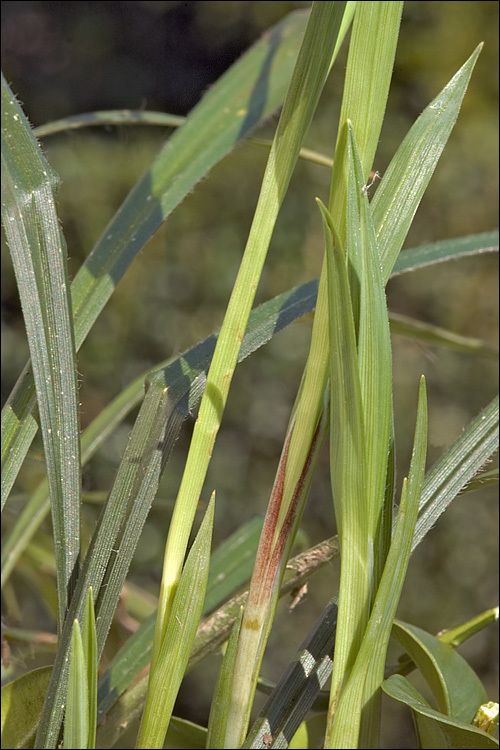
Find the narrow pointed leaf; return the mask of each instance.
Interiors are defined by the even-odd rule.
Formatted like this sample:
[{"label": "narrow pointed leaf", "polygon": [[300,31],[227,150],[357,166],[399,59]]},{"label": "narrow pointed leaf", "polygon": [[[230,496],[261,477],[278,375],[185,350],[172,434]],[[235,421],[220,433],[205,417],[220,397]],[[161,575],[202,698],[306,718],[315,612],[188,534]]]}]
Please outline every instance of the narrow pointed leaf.
[{"label": "narrow pointed leaf", "polygon": [[499,231],[489,232],[441,241],[402,251],[398,256],[390,275],[392,277],[434,264],[469,256],[488,252],[499,252]]},{"label": "narrow pointed leaf", "polygon": [[399,601],[411,553],[411,545],[418,512],[419,502],[424,475],[427,443],[427,410],[425,382],[423,376],[420,384],[413,452],[408,479],[404,480],[399,509],[392,540],[383,573],[366,630],[348,681],[341,695],[333,720],[331,733],[326,732],[325,747],[378,747],[381,717],[371,716],[370,703],[377,701],[383,678],[386,653],[393,621]]},{"label": "narrow pointed leaf", "polygon": [[365,434],[366,492],[363,503],[368,520],[368,542],[375,554],[372,586],[377,588],[387,552],[382,543],[382,522],[389,453],[389,443],[392,421],[392,375],[390,334],[384,284],[381,272],[380,259],[372,219],[365,188],[361,162],[352,126],[348,122],[348,169],[347,222],[346,231],[349,267],[352,279],[350,287],[354,307],[354,297],[358,289],[359,299],[356,306],[359,310],[358,363]]},{"label": "narrow pointed leaf", "polygon": [[206,744],[207,749],[214,748],[215,750],[223,746],[227,725],[235,657],[243,614],[243,608],[241,608],[239,615],[232,629],[219,673],[215,690],[213,694],[208,725],[208,730]]},{"label": "narrow pointed leaf", "polygon": [[470,337],[462,336],[453,332],[400,314],[390,313],[390,325],[391,333],[419,340],[430,346],[438,346],[469,354],[474,354],[498,360],[498,347],[492,345],[485,341]]},{"label": "narrow pointed leaf", "polygon": [[73,624],[71,654],[69,671],[68,690],[64,727],[64,748],[88,748],[89,715],[87,669],[84,653],[79,623],[76,619]]},{"label": "narrow pointed leaf", "polygon": [[214,496],[212,496],[203,521],[186,561],[172,607],[172,616],[159,652],[157,661],[152,667],[149,678],[148,695],[137,744],[137,748],[161,748],[163,744],[178,691],[186,668],[201,614],[207,584],[214,510]]},{"label": "narrow pointed leaf", "polygon": [[[329,297],[330,349],[330,457],[332,491],[342,556],[339,602],[339,619],[343,625],[337,636],[332,684],[336,683],[344,673],[350,669],[368,618],[370,572],[367,568],[368,549],[367,514],[362,502],[366,492],[365,432],[361,394],[355,324],[345,255],[331,217],[324,206],[318,201],[325,227],[326,255]],[[350,639],[357,633],[357,644]]]},{"label": "narrow pointed leaf", "polygon": [[89,587],[87,598],[82,629],[82,642],[84,655],[86,666],[86,674],[88,693],[88,737],[87,746],[88,750],[93,750],[95,747],[97,720],[97,696],[98,674],[98,654],[94,607],[92,593],[92,589]]},{"label": "narrow pointed leaf", "polygon": [[473,70],[482,47],[482,43],[476,49],[469,59],[419,117],[412,127],[394,156],[377,189],[371,204],[374,224],[377,230],[377,241],[382,262],[383,276],[387,281],[391,273],[419,204],[430,180],[455,123]]},{"label": "narrow pointed leaf", "polygon": [[499,399],[497,395],[469,425],[431,469],[425,479],[420,502],[419,518],[416,526],[412,549],[417,546],[451,502],[498,449],[499,439]]},{"label": "narrow pointed leaf", "polygon": [[[80,547],[80,533],[79,529],[80,471],[79,420],[75,348],[65,244],[56,213],[55,202],[58,186],[58,178],[43,156],[32,134],[28,123],[19,105],[2,75],[2,216],[16,276],[33,368],[50,493],[55,546],[58,590],[58,623],[61,628],[78,572]],[[9,473],[6,481],[9,486],[15,477]]]}]

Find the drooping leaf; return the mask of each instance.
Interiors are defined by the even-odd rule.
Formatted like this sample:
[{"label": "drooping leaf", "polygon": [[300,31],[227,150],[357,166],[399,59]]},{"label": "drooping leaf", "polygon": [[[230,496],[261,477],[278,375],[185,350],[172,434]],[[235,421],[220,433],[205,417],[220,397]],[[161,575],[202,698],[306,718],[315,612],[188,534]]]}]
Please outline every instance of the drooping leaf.
[{"label": "drooping leaf", "polygon": [[467,723],[471,722],[479,706],[487,700],[487,695],[481,682],[474,671],[457,651],[438,638],[413,625],[395,620],[393,627],[393,634],[417,666],[431,688],[441,713]]},{"label": "drooping leaf", "polygon": [[396,700],[407,705],[412,711],[419,747],[423,750],[454,750],[458,748],[468,748],[476,750],[492,750],[499,747],[498,741],[490,735],[474,726],[452,718],[433,709],[429,705],[408,680],[400,675],[393,675],[384,682],[382,686],[384,691]]}]

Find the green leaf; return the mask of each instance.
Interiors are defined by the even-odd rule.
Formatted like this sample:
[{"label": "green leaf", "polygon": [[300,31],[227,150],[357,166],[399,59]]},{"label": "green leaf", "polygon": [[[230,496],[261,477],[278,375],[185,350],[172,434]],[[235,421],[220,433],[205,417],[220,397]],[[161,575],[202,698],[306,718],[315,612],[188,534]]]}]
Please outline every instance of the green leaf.
[{"label": "green leaf", "polygon": [[474,717],[479,706],[487,700],[487,695],[482,684],[476,674],[456,650],[436,637],[415,626],[395,620],[392,633],[418,667],[431,688],[441,713],[469,724]]},{"label": "green leaf", "polygon": [[499,246],[499,231],[489,232],[441,241],[402,251],[398,256],[390,274],[391,278],[400,274],[416,270],[433,264],[468,256],[488,252],[498,252]]},{"label": "green leaf", "polygon": [[[293,69],[308,16],[302,10],[291,14],[271,29],[216,82],[189,115],[184,125],[177,130],[167,142],[142,179],[133,189],[80,269],[71,286],[76,347],[78,349],[120,280],[136,256],[159,226],[192,189],[199,180],[260,122],[264,120],[282,103]],[[36,403],[32,377],[29,370],[24,371],[2,413],[2,497],[7,497],[38,426],[31,413]],[[25,166],[28,179],[32,168],[30,161]]]},{"label": "green leaf", "polygon": [[388,279],[401,249],[414,216],[455,123],[473,70],[482,47],[482,43],[476,49],[469,59],[419,117],[410,130],[395,154],[378,187],[371,203],[374,224],[377,230],[377,241],[381,257],[384,279]]},{"label": "green leaf", "polygon": [[149,677],[148,694],[137,743],[137,748],[162,748],[177,694],[186,668],[200,618],[207,583],[215,500],[213,494],[203,521],[186,561],[175,596],[172,608],[172,614],[156,662],[152,664]]},{"label": "green leaf", "polygon": [[[17,282],[30,351],[41,426],[51,503],[57,574],[58,604],[58,623],[61,628],[79,568],[80,540],[80,458],[78,392],[76,374],[76,357],[64,238],[60,229],[55,204],[59,179],[43,156],[19,105],[2,75],[2,215]],[[10,487],[16,476],[9,469],[5,481]],[[1,439],[8,439],[12,425],[8,425]]]},{"label": "green leaf", "polygon": [[[367,568],[368,552],[368,517],[362,502],[366,492],[365,428],[360,384],[355,322],[345,255],[331,217],[324,206],[319,203],[325,226],[326,252],[329,297],[330,347],[330,459],[332,492],[342,554],[341,577],[339,597],[339,619],[343,624],[336,641],[335,662],[337,670],[332,679],[334,681],[352,666],[368,617],[370,572]],[[350,640],[355,632],[357,643]]]},{"label": "green leaf", "polygon": [[208,585],[203,610],[204,614],[209,613],[232,595],[251,577],[257,548],[263,523],[263,517],[255,516],[246,523],[236,532],[225,540],[214,552],[211,558]]},{"label": "green leaf", "polygon": [[166,737],[165,746],[171,750],[203,750],[206,746],[207,731],[205,727],[202,727],[187,720],[172,716]]},{"label": "green leaf", "polygon": [[399,314],[391,313],[389,317],[391,333],[417,339],[430,346],[439,346],[466,353],[480,355],[498,360],[498,347],[476,338],[462,336],[442,328]]},{"label": "green leaf", "polygon": [[92,587],[88,591],[82,630],[82,642],[86,668],[86,674],[88,693],[88,719],[89,725],[87,746],[88,750],[93,750],[95,747],[97,720],[97,696],[98,674],[98,655],[94,608],[92,592]]},{"label": "green leaf", "polygon": [[472,421],[464,431],[454,442],[426,475],[422,491],[418,521],[416,526],[412,549],[418,545],[443,512],[458,494],[498,449],[499,435],[499,399],[497,395]]},{"label": "green leaf", "polygon": [[425,700],[406,678],[399,675],[393,675],[384,682],[382,686],[385,692],[396,700],[407,705],[412,710],[419,746],[425,750],[456,750],[462,748],[473,748],[477,750],[487,750],[499,747],[498,741],[487,733],[471,725],[449,717],[431,708]]},{"label": "green leaf", "polygon": [[1,748],[6,750],[12,748],[33,748],[35,735],[52,667],[44,667],[27,673],[1,687]]},{"label": "green leaf", "polygon": [[73,624],[71,652],[64,730],[64,748],[87,748],[89,737],[89,702],[87,672],[87,667],[85,659],[79,622],[75,620]]},{"label": "green leaf", "polygon": [[236,652],[243,614],[243,608],[241,608],[238,618],[232,628],[228,643],[224,655],[222,664],[220,668],[216,687],[212,697],[206,744],[207,749],[212,748],[216,749],[223,746],[226,732],[232,685],[232,681]]},{"label": "green leaf", "polygon": [[[380,731],[380,714],[372,710],[374,706],[378,706],[388,643],[395,614],[400,597],[411,553],[411,546],[418,510],[425,469],[427,438],[427,409],[425,381],[422,376],[420,384],[413,452],[408,479],[404,479],[399,509],[389,552],[366,630],[350,674],[340,696],[325,742],[325,747],[378,747]],[[332,708],[332,702],[329,709],[329,719]]]},{"label": "green leaf", "polygon": [[[392,411],[392,357],[387,307],[379,254],[363,176],[361,162],[353,130],[348,121],[348,180],[346,236],[351,298],[354,311],[359,308],[358,362],[364,425],[366,486],[362,510],[367,514],[369,555],[373,554],[371,589],[376,591],[385,562],[390,539],[384,543],[385,488],[388,468],[389,446],[393,418]],[[386,521],[390,524],[390,512]],[[337,387],[334,380],[332,387]]]},{"label": "green leaf", "polygon": [[[232,594],[250,578],[251,572],[263,519],[259,517],[254,517],[223,542],[214,552],[211,557],[206,594],[202,610],[204,615],[221,605],[225,598]],[[99,683],[99,703],[98,714],[99,720],[103,716],[134,679],[147,667],[151,660],[151,652],[156,616],[156,609],[134,634],[130,636],[101,676]]]},{"label": "green leaf", "polygon": [[[318,281],[311,281],[298,288],[288,290],[254,309],[251,313],[238,361],[244,359],[297,319],[313,310],[316,300]],[[140,402],[144,394],[144,383],[147,373],[143,373],[106,407],[84,432],[82,436],[82,464],[87,463],[103,442],[132,409]],[[43,481],[36,490],[17,520],[16,525],[2,546],[2,588],[15,564],[48,511],[47,484]],[[193,374],[191,381],[203,370],[207,370],[213,354],[217,334],[213,334],[177,358],[158,365],[165,368],[165,385],[173,387],[181,378],[184,382],[187,362]],[[201,397],[201,391],[194,389],[190,392],[186,381],[186,390],[189,394],[189,408],[193,410]],[[176,435],[170,431],[168,439],[175,443]]]}]

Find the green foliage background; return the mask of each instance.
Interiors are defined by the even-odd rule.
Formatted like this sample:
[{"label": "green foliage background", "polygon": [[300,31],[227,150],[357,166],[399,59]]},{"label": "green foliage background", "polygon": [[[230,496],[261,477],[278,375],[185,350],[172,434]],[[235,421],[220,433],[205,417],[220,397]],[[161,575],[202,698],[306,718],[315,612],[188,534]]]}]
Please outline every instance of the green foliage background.
[{"label": "green foliage background", "polygon": [[[270,2],[226,2],[2,3],[2,67],[33,125],[84,111],[125,107],[186,114],[204,90],[263,30],[292,10],[310,3]],[[245,243],[267,156],[266,150],[247,143],[216,167],[157,232],[120,284],[79,354],[83,428],[129,381],[168,356],[182,351],[219,327]],[[406,247],[492,229],[498,225],[498,2],[406,2],[388,111],[375,166],[382,173],[410,125],[481,40],[485,42],[456,127],[416,217]],[[285,429],[308,350],[311,320],[302,320],[238,367],[206,487],[204,503],[217,488],[215,546],[255,513],[264,513],[277,464]],[[494,490],[482,490],[454,503],[412,558],[398,616],[433,632],[455,624],[496,603],[498,568],[493,531],[499,522]],[[73,275],[132,186],[166,138],[163,130],[138,126],[126,128],[88,129],[45,139],[45,154],[62,179],[59,208]],[[399,465],[408,466],[419,375],[426,374],[429,398],[429,466],[497,390],[496,362],[424,346],[395,336],[393,341],[396,429]],[[494,343],[498,341],[498,256],[462,260],[392,280],[388,287],[389,309]],[[275,232],[257,301],[261,301],[319,275],[323,253],[323,229],[314,198],[328,196],[329,171],[303,162],[296,171]],[[186,455],[191,427],[187,424],[173,454],[131,571],[133,581],[157,595],[169,513]],[[335,568],[318,574],[307,601],[291,614],[281,605],[264,665],[265,676],[275,680],[330,595]],[[2,246],[2,392],[5,399],[28,355],[8,251]],[[302,544],[307,547],[334,533],[326,449],[304,514]],[[331,156],[341,94],[346,49],[328,83],[306,145]],[[107,492],[124,448],[129,428],[123,425],[84,471],[84,491]],[[497,698],[497,637],[492,627],[461,650],[481,676],[492,699]],[[51,617],[26,579],[16,576],[23,627],[54,628]],[[41,445],[38,441],[15,492],[28,493],[42,475]],[[211,693],[217,664],[214,659],[195,680]],[[99,509],[88,504],[84,521],[91,530]],[[201,694],[192,719],[207,722]],[[401,734],[387,728],[387,744],[401,742]],[[276,121],[268,123],[257,135],[269,138]],[[127,636],[123,627],[111,632],[117,644]],[[22,652],[27,667],[37,666]]]}]

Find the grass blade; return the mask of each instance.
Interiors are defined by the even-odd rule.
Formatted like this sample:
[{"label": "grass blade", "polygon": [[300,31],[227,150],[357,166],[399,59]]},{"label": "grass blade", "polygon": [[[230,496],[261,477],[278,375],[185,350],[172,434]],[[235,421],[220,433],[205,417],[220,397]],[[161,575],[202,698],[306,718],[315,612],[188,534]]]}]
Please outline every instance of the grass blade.
[{"label": "grass blade", "polygon": [[206,514],[184,567],[172,608],[172,616],[156,662],[151,669],[148,695],[151,699],[146,702],[137,744],[138,748],[162,748],[179,687],[185,671],[201,613],[207,583],[214,510],[214,495],[212,495]]},{"label": "grass blade", "polygon": [[[332,61],[346,3],[314,4],[280,119],[264,176],[260,195],[245,251],[224,320],[210,369],[176,503],[166,547],[157,626],[153,651],[153,665],[169,619],[171,603],[177,584],[196,506],[201,491],[226,402],[242,339],[279,210],[287,189],[303,139],[308,128]],[[234,704],[229,712],[227,744],[239,744],[236,737],[245,732],[248,723],[249,705],[242,712],[235,695],[246,693],[246,701],[253,699],[253,691],[233,689]]]},{"label": "grass blade", "polygon": [[243,608],[241,608],[239,615],[232,629],[219,673],[216,687],[212,698],[211,707],[208,725],[208,731],[206,743],[206,749],[214,748],[215,750],[223,745],[226,732],[230,701],[229,699],[231,691],[232,677],[238,641],[243,614]]},{"label": "grass blade", "polygon": [[87,671],[79,623],[76,619],[73,624],[68,686],[68,691],[64,730],[64,748],[84,748],[88,747],[89,717]]},{"label": "grass blade", "polygon": [[[380,714],[376,717],[370,715],[370,703],[378,697],[384,673],[385,655],[411,552],[412,541],[418,510],[425,468],[427,437],[427,414],[425,382],[422,377],[420,386],[413,454],[408,479],[404,480],[401,501],[391,544],[383,574],[363,640],[350,675],[335,710],[335,716],[331,715],[332,703],[330,707],[325,747],[378,747]],[[363,715],[368,714],[368,723]]]},{"label": "grass blade", "polygon": [[488,252],[499,252],[499,234],[497,229],[496,231],[488,232],[470,236],[441,241],[411,249],[405,250],[399,254],[390,274],[391,278],[403,273],[416,270],[433,264],[470,255]]},{"label": "grass blade", "polygon": [[388,469],[389,445],[393,418],[392,411],[392,361],[387,306],[378,249],[364,182],[361,162],[352,126],[348,121],[348,150],[347,242],[349,270],[352,280],[350,291],[353,308],[359,308],[358,337],[358,362],[364,427],[366,480],[366,491],[364,497],[364,507],[368,520],[368,554],[373,557],[371,592],[376,591],[384,565],[390,539],[386,539],[385,525],[391,525],[392,495],[384,502]]},{"label": "grass blade", "polygon": [[446,329],[399,314],[391,313],[389,317],[390,323],[390,329],[392,334],[404,336],[422,341],[429,346],[439,346],[466,353],[479,355],[498,360],[498,347],[492,345],[485,341],[475,338],[462,336]]},{"label": "grass blade", "polygon": [[499,399],[497,395],[453,443],[427,474],[422,491],[418,521],[416,526],[412,549],[417,546],[451,502],[498,449]]},{"label": "grass blade", "polygon": [[95,749],[97,720],[97,696],[98,674],[98,654],[94,607],[92,592],[91,588],[88,589],[87,597],[82,629],[82,643],[86,666],[86,676],[88,691],[88,737],[87,746],[88,750]]},{"label": "grass blade", "polygon": [[332,679],[332,696],[338,696],[343,677],[351,669],[369,614],[370,582],[371,572],[368,568],[368,517],[362,500],[366,495],[366,446],[364,416],[360,384],[355,322],[345,254],[331,217],[325,208],[319,203],[325,225],[325,232],[330,310],[330,460],[332,492],[339,535],[342,561],[339,600],[339,627],[335,650],[334,671]]},{"label": "grass blade", "polygon": [[[261,121],[265,119],[282,103],[291,75],[307,19],[305,12],[294,12],[266,33],[252,48],[215,83],[188,117],[184,125],[173,134],[142,179],[131,192],[80,269],[71,286],[76,346],[78,350],[90,329],[130,264],[154,232],[204,175]],[[26,369],[2,412],[2,469],[9,469],[1,488],[6,499],[38,426],[31,413],[35,405],[35,394],[31,372]]]},{"label": "grass blade", "polygon": [[371,204],[374,224],[377,229],[377,238],[383,269],[383,277],[388,280],[419,204],[430,180],[456,121],[469,81],[482,46],[481,44],[445,87],[429,105],[415,122],[395,154],[377,189]]},{"label": "grass blade", "polygon": [[58,589],[58,623],[61,628],[79,568],[80,540],[80,456],[78,394],[76,374],[76,358],[64,240],[59,225],[55,207],[58,178],[42,155],[22,111],[2,76],[2,203],[5,230],[14,266],[31,355],[47,470],[53,523]]},{"label": "grass blade", "polygon": [[51,673],[51,667],[43,667],[31,671],[12,681],[2,686],[1,691],[1,733],[2,747],[9,748],[22,748],[33,747],[37,726],[38,719]]}]

